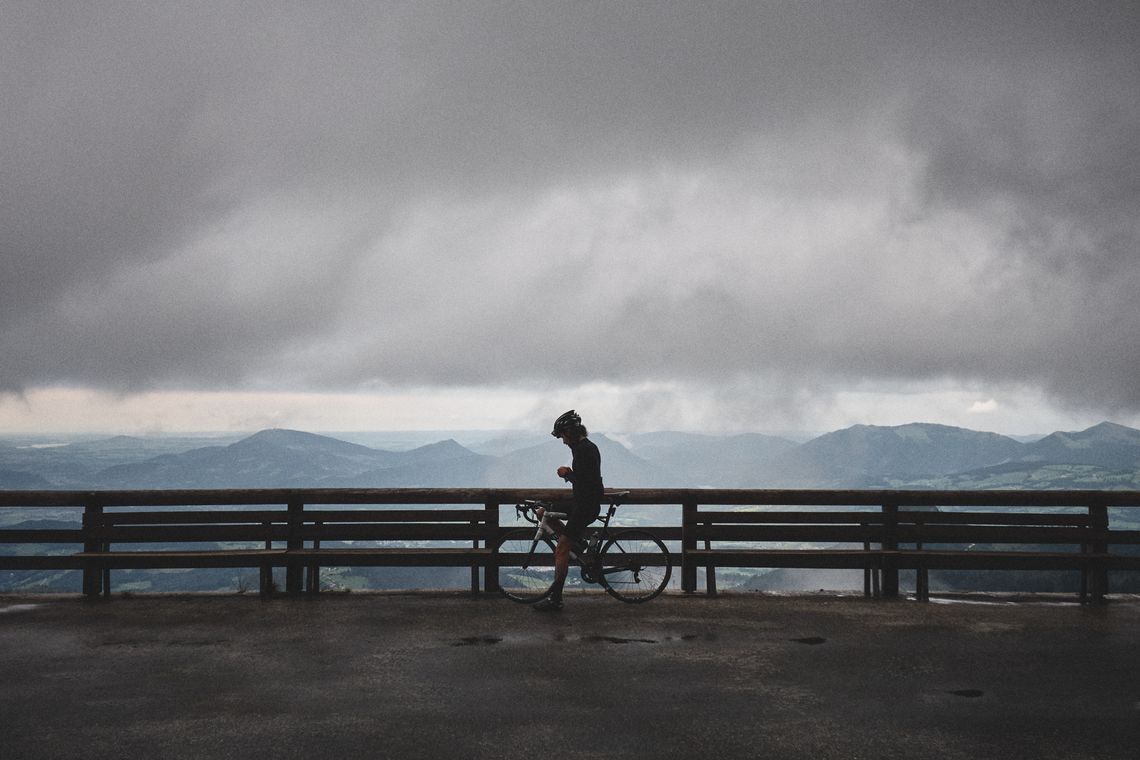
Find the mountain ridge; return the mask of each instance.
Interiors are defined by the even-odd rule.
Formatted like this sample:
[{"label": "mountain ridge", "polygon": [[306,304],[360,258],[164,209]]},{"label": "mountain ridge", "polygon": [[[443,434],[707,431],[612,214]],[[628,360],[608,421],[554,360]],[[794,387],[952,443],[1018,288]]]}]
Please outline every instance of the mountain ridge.
[{"label": "mountain ridge", "polygon": [[[667,432],[592,437],[602,451],[604,480],[611,487],[698,487],[765,488],[800,487],[864,488],[1067,487],[1064,483],[1101,483],[1106,488],[1140,487],[1140,430],[1107,421],[1080,431],[1059,431],[1029,443],[998,434],[930,423],[911,423],[895,426],[855,425],[798,443],[786,438],[756,434],[723,435]],[[479,453],[451,438],[400,451],[375,448],[316,433],[273,428],[230,441],[195,447],[189,438],[178,447],[137,439],[114,437],[105,443],[35,449],[0,448],[0,488],[39,490],[57,488],[424,487],[557,487],[565,485],[553,472],[560,465],[570,463],[569,453],[561,443],[542,437],[518,436],[519,449],[496,445],[497,454]],[[147,445],[163,453],[145,457]]]},{"label": "mountain ridge", "polygon": [[886,477],[909,479],[940,475],[1000,463],[1016,456],[1025,444],[999,434],[929,423],[910,423],[899,426],[855,425],[817,437],[772,459],[763,472],[765,480],[789,486],[880,486]]}]

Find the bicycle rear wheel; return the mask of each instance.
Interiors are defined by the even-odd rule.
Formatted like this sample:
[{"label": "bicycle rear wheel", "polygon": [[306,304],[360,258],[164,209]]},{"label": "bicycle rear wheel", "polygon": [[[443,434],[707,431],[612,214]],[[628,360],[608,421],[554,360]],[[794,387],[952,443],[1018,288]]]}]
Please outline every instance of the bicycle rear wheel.
[{"label": "bicycle rear wheel", "polygon": [[554,544],[547,539],[541,539],[535,544],[534,529],[518,528],[506,533],[497,546],[499,569],[499,588],[504,595],[517,602],[526,603],[536,602],[547,594],[554,581]]},{"label": "bicycle rear wheel", "polygon": [[652,600],[665,589],[671,576],[671,567],[669,553],[664,544],[649,532],[635,529],[618,531],[603,547],[600,553],[600,562],[602,566],[601,581],[607,592],[623,602],[638,603]]}]

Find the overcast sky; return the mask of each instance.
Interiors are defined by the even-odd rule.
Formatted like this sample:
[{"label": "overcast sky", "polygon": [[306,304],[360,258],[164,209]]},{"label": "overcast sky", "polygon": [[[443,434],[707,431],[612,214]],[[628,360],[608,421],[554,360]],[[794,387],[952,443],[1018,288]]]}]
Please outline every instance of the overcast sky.
[{"label": "overcast sky", "polygon": [[574,406],[598,429],[818,430],[919,420],[1014,433],[1078,428],[1105,419],[1140,425],[1140,5],[1130,2],[683,2],[0,2],[0,431],[238,429],[277,425],[312,429],[540,426]]}]

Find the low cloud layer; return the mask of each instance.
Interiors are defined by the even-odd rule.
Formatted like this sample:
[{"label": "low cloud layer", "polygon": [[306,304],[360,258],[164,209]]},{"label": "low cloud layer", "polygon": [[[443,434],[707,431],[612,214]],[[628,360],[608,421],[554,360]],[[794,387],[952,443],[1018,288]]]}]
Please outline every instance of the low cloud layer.
[{"label": "low cloud layer", "polygon": [[0,213],[0,390],[63,384],[128,392],[176,388],[358,391],[367,388],[680,382],[737,393],[742,386],[838,389],[869,384],[1025,385],[1073,408],[1140,412],[1140,190],[1136,139],[1140,132],[1140,12],[1130,3],[716,4],[415,3],[316,6],[93,3],[7,4],[0,33],[0,139],[4,142]]}]

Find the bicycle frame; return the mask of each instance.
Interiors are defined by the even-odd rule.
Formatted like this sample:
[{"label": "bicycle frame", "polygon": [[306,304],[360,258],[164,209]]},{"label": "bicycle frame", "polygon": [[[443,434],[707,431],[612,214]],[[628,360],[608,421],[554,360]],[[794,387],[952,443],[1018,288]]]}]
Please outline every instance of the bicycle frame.
[{"label": "bicycle frame", "polygon": [[[622,601],[636,603],[655,598],[668,584],[672,565],[667,547],[649,532],[635,528],[611,528],[611,522],[627,491],[606,493],[610,507],[598,517],[599,525],[590,527],[589,531],[571,545],[570,560],[581,568],[582,582],[601,585],[607,593]],[[509,575],[511,585],[500,585],[500,591],[515,602],[532,603],[543,597],[551,583],[551,544],[563,535],[562,522],[568,513],[553,510],[550,502],[528,500],[516,505],[516,515],[536,526],[533,533],[524,527],[507,530],[498,544],[499,550],[510,556],[508,564],[519,572]],[[542,518],[536,515],[541,508]]]},{"label": "bicycle frame", "polygon": [[[516,506],[517,513],[528,521],[536,524],[536,532],[531,545],[529,553],[532,557],[539,541],[546,537],[557,542],[562,534],[551,524],[550,520],[563,520],[568,517],[568,513],[551,511],[551,503],[535,500],[527,500]],[[582,538],[583,546],[572,546],[569,558],[580,565],[586,565],[582,558],[591,559],[590,555],[595,555],[609,535],[609,525],[619,505],[617,501],[611,501],[605,514],[598,516],[602,526],[594,531],[594,535],[588,539]],[[543,518],[537,519],[531,516],[538,507],[544,508]],[[529,563],[522,566],[528,567]]]}]

